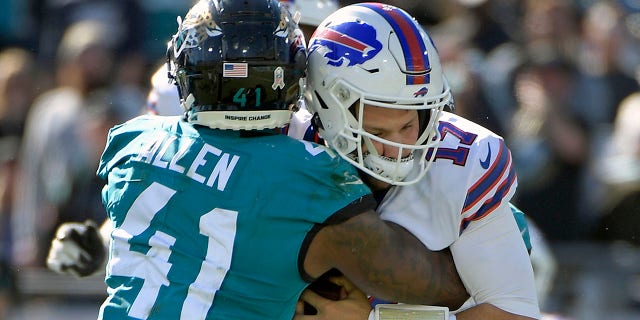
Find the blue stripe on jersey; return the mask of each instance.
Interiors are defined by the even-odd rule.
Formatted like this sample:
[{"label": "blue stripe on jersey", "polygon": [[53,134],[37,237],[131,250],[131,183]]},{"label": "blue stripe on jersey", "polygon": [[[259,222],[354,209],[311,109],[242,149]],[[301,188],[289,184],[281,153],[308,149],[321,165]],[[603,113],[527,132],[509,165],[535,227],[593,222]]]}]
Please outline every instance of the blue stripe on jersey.
[{"label": "blue stripe on jersey", "polygon": [[471,221],[477,220],[481,219],[493,211],[497,207],[501,204],[504,197],[506,196],[513,185],[516,179],[515,170],[511,167],[509,174],[506,180],[501,183],[497,190],[495,195],[484,203],[474,214],[462,220],[460,228],[460,235],[463,231]]},{"label": "blue stripe on jersey", "polygon": [[370,9],[376,12],[386,19],[396,33],[402,48],[403,54],[405,59],[406,71],[411,74],[406,75],[406,84],[410,85],[417,84],[425,84],[430,82],[430,74],[428,73],[430,67],[427,49],[420,32],[413,18],[403,11],[395,9],[383,4],[373,3],[364,3],[359,5]]},{"label": "blue stripe on jersey", "polygon": [[484,197],[487,193],[491,191],[504,175],[506,171],[511,169],[511,156],[503,140],[500,140],[500,145],[498,154],[492,166],[487,171],[468,191],[462,211],[462,213],[468,210]]}]

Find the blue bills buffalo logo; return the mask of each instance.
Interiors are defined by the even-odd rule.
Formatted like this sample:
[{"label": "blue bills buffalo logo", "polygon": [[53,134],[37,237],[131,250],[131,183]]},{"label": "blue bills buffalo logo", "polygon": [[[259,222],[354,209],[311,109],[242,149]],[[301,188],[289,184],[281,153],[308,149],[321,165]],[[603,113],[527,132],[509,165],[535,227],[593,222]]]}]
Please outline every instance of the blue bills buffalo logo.
[{"label": "blue bills buffalo logo", "polygon": [[426,87],[422,87],[417,91],[413,93],[413,95],[415,98],[420,97],[424,97],[427,93],[428,95],[428,88]]},{"label": "blue bills buffalo logo", "polygon": [[377,40],[377,34],[375,29],[366,23],[346,22],[335,25],[331,25],[314,34],[314,39],[309,48],[310,52],[321,48],[325,48],[324,56],[328,59],[328,65],[341,66],[345,63],[349,66],[362,64],[376,56],[380,51],[382,47],[382,43]]}]

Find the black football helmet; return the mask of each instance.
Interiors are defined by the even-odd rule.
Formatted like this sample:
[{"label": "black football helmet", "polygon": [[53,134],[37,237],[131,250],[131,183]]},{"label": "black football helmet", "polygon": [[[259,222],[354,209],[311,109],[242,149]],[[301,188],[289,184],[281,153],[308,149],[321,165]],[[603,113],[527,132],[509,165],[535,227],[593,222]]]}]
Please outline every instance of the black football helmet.
[{"label": "black football helmet", "polygon": [[303,34],[287,9],[281,6],[277,0],[201,0],[190,9],[183,20],[178,18],[179,28],[168,44],[168,58],[169,76],[178,86],[182,105],[188,122],[217,129],[256,130],[283,127],[290,121],[291,113],[301,99],[302,86],[306,64],[306,46]]}]

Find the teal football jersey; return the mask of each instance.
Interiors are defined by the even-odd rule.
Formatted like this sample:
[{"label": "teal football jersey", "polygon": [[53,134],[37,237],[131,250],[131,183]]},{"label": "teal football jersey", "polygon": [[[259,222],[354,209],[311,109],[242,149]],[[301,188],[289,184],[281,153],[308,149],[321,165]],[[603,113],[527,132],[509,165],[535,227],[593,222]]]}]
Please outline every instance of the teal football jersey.
[{"label": "teal football jersey", "polygon": [[106,276],[108,297],[101,307],[100,319],[292,319],[299,295],[312,279],[301,270],[302,253],[306,251],[312,229],[319,224],[340,221],[374,206],[369,189],[363,184],[354,168],[323,146],[277,134],[244,137],[237,131],[195,127],[175,117],[142,116],[111,129],[97,174],[108,181],[101,194],[109,217],[114,222]]}]

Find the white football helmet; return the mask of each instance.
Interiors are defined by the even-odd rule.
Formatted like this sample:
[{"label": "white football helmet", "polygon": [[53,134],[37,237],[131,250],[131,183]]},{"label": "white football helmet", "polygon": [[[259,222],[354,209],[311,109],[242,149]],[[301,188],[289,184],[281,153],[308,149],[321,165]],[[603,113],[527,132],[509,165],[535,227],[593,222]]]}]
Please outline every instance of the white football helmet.
[{"label": "white football helmet", "polygon": [[280,0],[280,2],[288,7],[294,17],[296,12],[300,12],[300,17],[299,24],[313,26],[317,26],[327,17],[339,8],[338,1],[334,0]]},{"label": "white football helmet", "polygon": [[[433,161],[440,139],[436,124],[441,110],[454,102],[448,84],[443,74],[436,49],[431,39],[420,25],[408,13],[394,6],[375,3],[360,3],[341,8],[322,22],[309,43],[308,73],[305,97],[309,110],[315,115],[315,124],[324,140],[345,159],[363,171],[377,179],[395,185],[406,185],[414,183],[422,178]],[[362,116],[364,104],[385,108],[418,110],[421,121],[418,141],[414,144],[403,144],[383,139],[367,132],[363,128]],[[384,157],[378,154],[371,141],[376,141],[399,149],[397,158]],[[412,150],[411,156],[402,158],[403,150]]]}]

